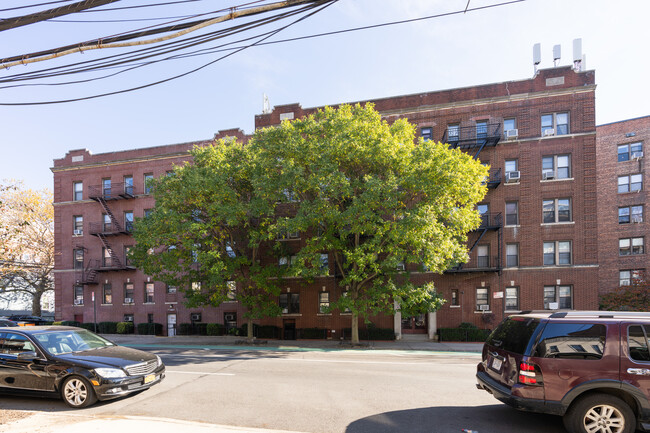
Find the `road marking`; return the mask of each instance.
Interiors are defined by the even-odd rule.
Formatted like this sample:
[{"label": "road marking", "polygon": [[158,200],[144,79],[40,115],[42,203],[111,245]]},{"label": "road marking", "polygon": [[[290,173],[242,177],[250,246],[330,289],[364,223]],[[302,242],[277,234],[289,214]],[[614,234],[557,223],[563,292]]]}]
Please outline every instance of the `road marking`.
[{"label": "road marking", "polygon": [[187,374],[206,375],[227,376],[235,376],[235,374],[229,373],[216,373],[202,372],[188,371],[184,371],[166,370],[166,373]]}]

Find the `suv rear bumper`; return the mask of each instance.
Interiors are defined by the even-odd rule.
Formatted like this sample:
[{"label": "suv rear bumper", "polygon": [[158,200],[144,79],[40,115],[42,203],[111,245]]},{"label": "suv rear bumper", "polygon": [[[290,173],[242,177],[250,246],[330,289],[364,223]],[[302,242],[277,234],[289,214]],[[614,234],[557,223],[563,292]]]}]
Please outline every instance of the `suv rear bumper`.
[{"label": "suv rear bumper", "polygon": [[478,389],[484,390],[491,394],[500,401],[516,409],[527,411],[559,415],[564,415],[567,408],[561,402],[547,402],[544,400],[525,398],[512,394],[512,389],[505,386],[493,379],[485,371],[479,371],[476,376],[478,382],[476,385]]}]

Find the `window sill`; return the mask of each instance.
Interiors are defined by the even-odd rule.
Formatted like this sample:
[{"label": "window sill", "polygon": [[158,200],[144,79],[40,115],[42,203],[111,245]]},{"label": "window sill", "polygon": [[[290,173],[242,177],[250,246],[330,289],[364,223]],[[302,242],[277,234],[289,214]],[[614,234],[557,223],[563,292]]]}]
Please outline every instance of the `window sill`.
[{"label": "window sill", "polygon": [[549,179],[543,180],[545,179],[540,180],[540,183],[551,183],[565,181],[572,181],[575,179],[571,177],[572,178],[563,178],[553,179]]},{"label": "window sill", "polygon": [[637,194],[643,191],[643,189],[639,189],[641,190],[631,191],[622,192],[618,192],[616,193],[620,195],[624,194],[628,194],[632,195],[633,194]]},{"label": "window sill", "polygon": [[155,302],[144,302],[143,305],[155,305]]},{"label": "window sill", "polygon": [[325,317],[332,316],[332,314],[330,313],[317,313],[317,316],[321,317]]},{"label": "window sill", "polygon": [[99,305],[102,306],[111,306],[114,304],[110,303],[106,304],[107,303],[103,303]]},{"label": "window sill", "polygon": [[353,314],[350,312],[343,312],[338,315],[342,316],[350,316]]},{"label": "window sill", "polygon": [[516,225],[504,225],[504,227],[509,228],[518,228],[522,227],[518,224]]},{"label": "window sill", "polygon": [[479,310],[475,310],[474,313],[477,314],[481,314],[492,313],[492,311],[490,310],[485,310],[483,311]]},{"label": "window sill", "polygon": [[302,314],[300,313],[284,313],[283,312],[282,317],[302,317]]},{"label": "window sill", "polygon": [[460,308],[460,305],[450,305],[449,308]]},{"label": "window sill", "polygon": [[515,310],[509,310],[507,309],[503,312],[508,313],[521,313],[522,310],[517,309]]},{"label": "window sill", "polygon": [[554,226],[571,225],[575,225],[575,221],[569,221],[567,222],[563,222],[545,223],[541,223],[540,226]]},{"label": "window sill", "polygon": [[121,305],[126,306],[133,306],[136,304],[134,303],[124,303]]},{"label": "window sill", "polygon": [[84,304],[73,304],[73,307],[84,307]]}]

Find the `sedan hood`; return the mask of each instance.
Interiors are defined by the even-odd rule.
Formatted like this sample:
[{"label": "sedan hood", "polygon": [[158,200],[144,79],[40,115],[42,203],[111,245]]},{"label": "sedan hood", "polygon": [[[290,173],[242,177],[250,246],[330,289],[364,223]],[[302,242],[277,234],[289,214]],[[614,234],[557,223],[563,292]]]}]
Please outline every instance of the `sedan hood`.
[{"label": "sedan hood", "polygon": [[131,365],[153,360],[156,360],[156,355],[139,350],[121,346],[111,346],[102,348],[66,354],[57,355],[57,358],[71,362],[85,365],[91,367],[113,367],[124,368]]}]

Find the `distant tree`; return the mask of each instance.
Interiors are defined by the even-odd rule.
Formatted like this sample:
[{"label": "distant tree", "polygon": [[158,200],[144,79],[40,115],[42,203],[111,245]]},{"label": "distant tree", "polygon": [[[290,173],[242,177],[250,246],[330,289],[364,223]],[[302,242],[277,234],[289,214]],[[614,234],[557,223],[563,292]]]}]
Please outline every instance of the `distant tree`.
[{"label": "distant tree", "polygon": [[0,190],[0,296],[6,300],[15,300],[21,297],[27,297],[31,299],[33,315],[41,315],[41,298],[45,293],[54,289],[53,271],[54,265],[53,194],[49,191],[35,191],[23,188],[18,184],[13,184]]},{"label": "distant tree", "polygon": [[134,235],[136,244],[131,253],[132,262],[145,273],[160,281],[178,287],[189,306],[218,306],[224,302],[236,300],[246,307],[248,338],[253,338],[253,319],[279,315],[281,311],[277,299],[279,293],[278,280],[280,269],[275,261],[272,266],[264,264],[262,242],[265,232],[274,219],[274,203],[261,199],[256,195],[250,180],[252,156],[248,147],[233,141],[218,141],[212,146],[194,148],[192,152],[193,162],[176,168],[172,174],[152,182],[156,203],[151,215],[134,222]]},{"label": "distant tree", "polygon": [[351,311],[352,344],[359,343],[358,328],[359,317],[366,318],[379,312],[394,312],[394,301],[398,301],[404,314],[437,310],[444,301],[435,291],[432,283],[419,286],[410,282],[404,265],[441,273],[453,263],[467,262],[467,233],[481,224],[475,205],[487,193],[483,182],[488,170],[467,154],[442,144],[415,138],[415,126],[402,119],[388,125],[369,104],[319,110],[316,114],[271,128],[256,131],[249,145],[255,159],[255,186],[261,196],[284,202],[292,211],[277,219],[268,234],[267,240],[272,240],[277,232],[300,232],[308,234],[289,271],[292,275],[309,279],[323,273],[320,266],[321,254],[328,253],[332,258],[338,283],[346,295],[331,304],[333,308]]},{"label": "distant tree", "polygon": [[613,291],[600,296],[600,307],[602,310],[615,311],[650,311],[650,283],[645,279],[632,279],[630,285],[621,287]]}]

